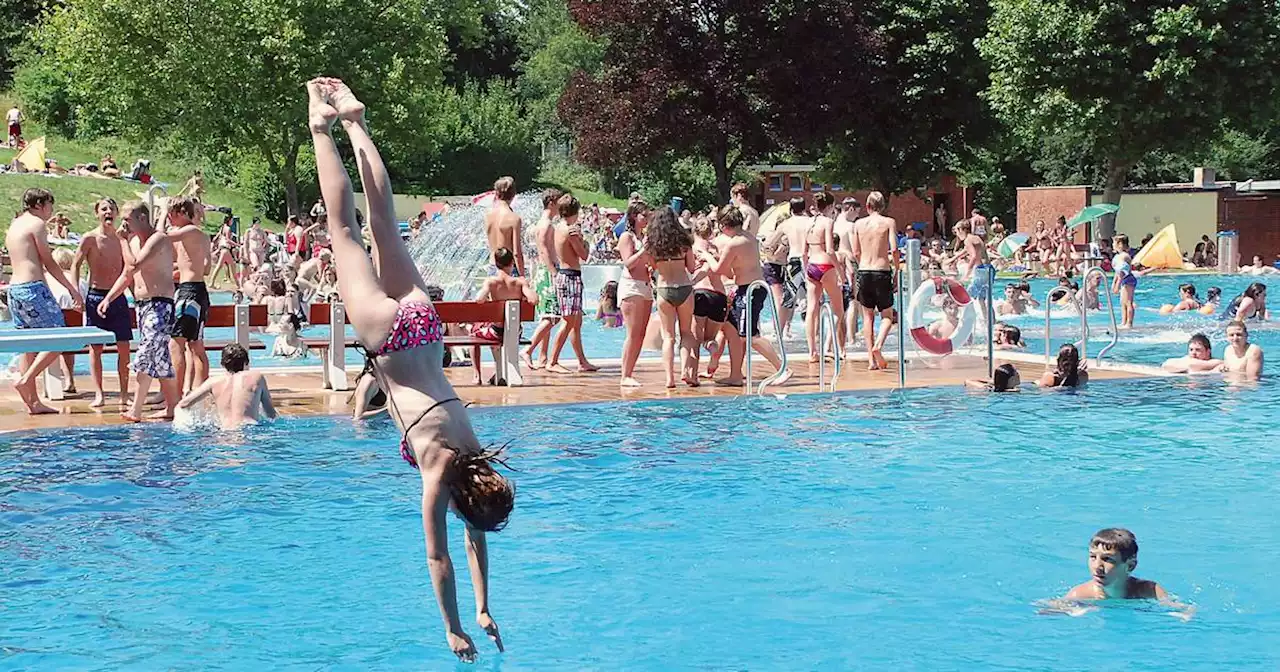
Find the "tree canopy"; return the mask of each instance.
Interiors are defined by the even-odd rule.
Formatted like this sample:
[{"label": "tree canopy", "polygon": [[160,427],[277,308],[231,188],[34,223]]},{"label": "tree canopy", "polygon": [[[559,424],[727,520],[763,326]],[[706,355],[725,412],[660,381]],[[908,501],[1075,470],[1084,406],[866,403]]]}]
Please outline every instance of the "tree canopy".
[{"label": "tree canopy", "polygon": [[569,11],[588,34],[609,44],[599,74],[578,73],[565,90],[558,107],[560,117],[574,133],[578,158],[593,166],[639,166],[671,151],[703,158],[713,166],[719,198],[727,201],[732,170],[743,160],[791,148],[815,148],[860,118],[861,100],[872,94],[865,65],[880,46],[864,23],[864,4],[837,0],[569,0]]},{"label": "tree canopy", "polygon": [[[1100,157],[1105,161],[1104,201],[1116,203],[1133,167],[1160,149],[1195,152],[1212,143],[1223,120],[1245,124],[1272,102],[1277,38],[1276,3],[1239,0],[1206,0],[1189,4],[1178,0],[994,0],[990,29],[979,48],[991,67],[991,86],[985,94],[1006,125],[1028,146],[1036,147],[1046,138],[1068,142],[1086,156]],[[1109,236],[1113,222],[1105,222],[1102,233]]]}]

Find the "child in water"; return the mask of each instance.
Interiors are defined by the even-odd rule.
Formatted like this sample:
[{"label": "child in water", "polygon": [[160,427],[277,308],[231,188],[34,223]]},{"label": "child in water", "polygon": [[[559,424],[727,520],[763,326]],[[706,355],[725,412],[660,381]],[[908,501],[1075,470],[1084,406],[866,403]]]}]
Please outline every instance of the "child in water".
[{"label": "child in water", "polygon": [[596,318],[606,328],[619,328],[623,326],[623,316],[618,303],[618,282],[610,281],[605,283],[601,290],[598,303]]},{"label": "child in water", "polygon": [[1179,286],[1180,300],[1176,305],[1167,304],[1161,308],[1161,313],[1166,314],[1170,313],[1197,310],[1201,310],[1201,304],[1198,299],[1197,295],[1197,291],[1194,285],[1190,283],[1185,283]]},{"label": "child in water", "polygon": [[297,314],[287,313],[281,317],[277,327],[277,336],[273,344],[271,356],[292,359],[305,358],[309,356],[309,347],[300,339],[301,320]]},{"label": "child in water", "polygon": [[1083,386],[1088,380],[1088,373],[1086,367],[1080,360],[1079,352],[1073,344],[1067,343],[1060,348],[1055,368],[1046,370],[1038,383],[1040,387],[1053,388]]},{"label": "child in water", "polygon": [[1200,313],[1206,315],[1214,315],[1217,311],[1221,298],[1221,288],[1217,287],[1210,287],[1207,291],[1205,300],[1203,304],[1199,309]]},{"label": "child in water", "polygon": [[1109,528],[1097,531],[1090,541],[1088,566],[1091,574],[1091,580],[1076,586],[1067,593],[1064,599],[1085,600],[1118,599],[1146,599],[1169,600],[1167,592],[1155,581],[1139,579],[1131,574],[1137,566],[1138,545],[1132,532],[1122,528]]},{"label": "child in water", "polygon": [[942,318],[931,323],[927,328],[928,333],[935,338],[944,340],[950,339],[959,326],[959,317],[960,305],[949,295],[945,295],[942,305],[943,314]]},{"label": "child in water", "polygon": [[1006,350],[1018,350],[1025,349],[1026,345],[1021,338],[1021,333],[1018,327],[1001,322],[997,322],[994,329],[994,343],[995,349]]}]

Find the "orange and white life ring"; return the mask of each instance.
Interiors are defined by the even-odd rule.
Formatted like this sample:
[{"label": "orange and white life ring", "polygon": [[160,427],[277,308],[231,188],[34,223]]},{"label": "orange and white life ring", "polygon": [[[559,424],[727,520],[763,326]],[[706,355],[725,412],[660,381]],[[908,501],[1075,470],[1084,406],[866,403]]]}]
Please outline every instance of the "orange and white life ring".
[{"label": "orange and white life ring", "polygon": [[[977,312],[972,299],[965,287],[955,280],[944,277],[927,278],[914,293],[909,306],[909,320],[911,336],[922,349],[937,355],[947,355],[968,341],[975,326]],[[931,305],[933,297],[947,292],[953,300],[963,308],[959,323],[954,333],[947,339],[939,339],[929,333],[924,316],[925,307]]]}]

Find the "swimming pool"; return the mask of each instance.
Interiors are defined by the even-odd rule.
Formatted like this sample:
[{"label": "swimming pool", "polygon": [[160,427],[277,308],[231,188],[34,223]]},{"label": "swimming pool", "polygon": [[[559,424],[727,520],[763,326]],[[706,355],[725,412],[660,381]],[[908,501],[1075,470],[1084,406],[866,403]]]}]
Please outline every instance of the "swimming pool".
[{"label": "swimming pool", "polygon": [[[1276,524],[1280,401],[1274,384],[1230,387],[1204,379],[1097,383],[1085,391],[992,396],[939,388],[898,393],[486,409],[473,414],[482,440],[512,440],[519,501],[509,529],[492,537],[492,604],[509,651],[501,657],[479,639],[481,669],[1248,669],[1272,670],[1279,664],[1280,584],[1273,575],[1280,537]],[[387,421],[356,429],[344,418],[289,419],[238,437],[179,433],[161,425],[0,435],[0,563],[6,607],[0,611],[0,646],[7,669],[119,668],[263,668],[441,669],[452,667],[425,569],[417,475],[396,455],[396,432]],[[1156,579],[1199,610],[1186,624],[1153,604],[1113,606],[1078,617],[1038,615],[1036,603],[1087,579],[1086,544],[1094,530],[1116,524],[1134,529],[1141,547],[1138,575]],[[452,527],[463,622],[476,637],[460,528]]]}]

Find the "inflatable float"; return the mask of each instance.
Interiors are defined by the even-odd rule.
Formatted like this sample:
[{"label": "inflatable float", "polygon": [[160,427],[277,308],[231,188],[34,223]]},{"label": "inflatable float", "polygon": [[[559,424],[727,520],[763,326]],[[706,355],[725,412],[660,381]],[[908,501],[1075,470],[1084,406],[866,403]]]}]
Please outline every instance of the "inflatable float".
[{"label": "inflatable float", "polygon": [[[958,347],[967,342],[975,327],[977,314],[974,302],[965,287],[955,280],[944,277],[935,277],[923,282],[912,296],[909,306],[909,322],[912,326],[910,332],[913,339],[921,348],[933,354],[942,355],[950,354]],[[924,309],[931,304],[934,297],[946,293],[962,308],[960,320],[955,332],[948,339],[939,339],[929,333],[924,318]]]}]

